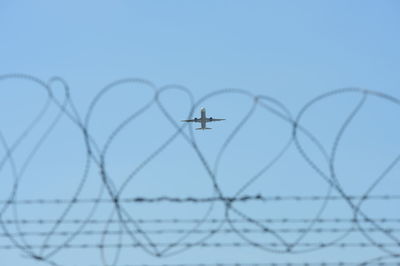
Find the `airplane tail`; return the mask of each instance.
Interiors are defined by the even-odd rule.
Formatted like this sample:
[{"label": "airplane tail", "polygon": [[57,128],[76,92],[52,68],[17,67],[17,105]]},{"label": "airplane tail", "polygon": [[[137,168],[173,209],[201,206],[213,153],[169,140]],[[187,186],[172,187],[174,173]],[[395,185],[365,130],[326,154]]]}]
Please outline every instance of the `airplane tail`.
[{"label": "airplane tail", "polygon": [[209,130],[213,128],[211,128],[196,128],[196,130]]}]

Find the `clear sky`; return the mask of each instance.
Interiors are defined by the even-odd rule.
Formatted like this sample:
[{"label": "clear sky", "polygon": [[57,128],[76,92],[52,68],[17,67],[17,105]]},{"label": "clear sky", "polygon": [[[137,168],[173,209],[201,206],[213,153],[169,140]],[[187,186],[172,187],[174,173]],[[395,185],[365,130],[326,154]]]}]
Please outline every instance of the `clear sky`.
[{"label": "clear sky", "polygon": [[[170,84],[185,86],[197,101],[209,93],[228,88],[242,89],[254,95],[267,96],[282,102],[294,118],[308,101],[332,90],[344,88],[361,88],[400,98],[400,1],[393,1],[164,1],[22,1],[0,0],[0,75],[19,73],[30,75],[46,82],[56,75],[68,83],[72,99],[81,120],[89,116],[88,132],[101,150],[118,124],[154,98],[154,90],[143,83],[119,84],[98,99],[90,113],[88,108],[97,94],[108,84],[124,78],[137,78],[152,82],[157,89]],[[105,156],[107,174],[121,198],[140,197],[215,197],[212,180],[199,157],[199,151],[212,171],[224,196],[234,196],[258,172],[270,162],[289,141],[287,153],[239,195],[288,196],[325,196],[329,188],[328,183],[302,157],[291,140],[292,124],[259,106],[239,131],[236,127],[252,106],[252,98],[234,91],[209,98],[195,107],[195,115],[203,105],[210,116],[228,119],[223,122],[209,124],[214,130],[193,132],[199,149],[195,151],[182,134],[178,136],[159,154],[130,179],[126,178],[150,155],[177,131],[155,102],[142,114],[116,134]],[[52,102],[37,125],[18,143],[19,138],[46,103],[46,91],[34,82],[15,78],[0,81],[0,127],[1,133],[0,210],[3,220],[61,219],[85,219],[93,209],[94,203],[78,203],[66,212],[66,204],[23,204],[8,206],[4,203],[13,191],[14,177],[19,177],[16,199],[71,199],[78,186],[82,187],[78,199],[96,198],[103,188],[100,171],[95,162],[101,155],[94,155],[87,170],[85,142],[80,128]],[[372,185],[399,153],[399,105],[370,93],[340,140],[336,151],[332,148],[344,122],[363,99],[360,92],[344,92],[319,101],[304,112],[300,124],[315,136],[333,160],[338,181],[347,195],[397,195],[400,187],[397,164],[376,186]],[[62,265],[122,265],[155,264],[303,262],[360,262],[389,254],[399,254],[399,232],[388,235],[378,231],[367,237],[358,232],[350,234],[343,243],[388,243],[392,245],[385,250],[374,247],[332,247],[301,254],[269,252],[256,247],[196,247],[174,254],[180,247],[173,247],[160,258],[140,248],[109,249],[103,254],[96,248],[57,249],[48,259]],[[47,265],[30,258],[20,249],[5,249],[6,245],[15,245],[5,236],[4,228],[10,232],[42,232],[38,235],[16,236],[16,242],[35,245],[64,243],[71,232],[78,230],[80,223],[63,224],[56,229],[58,233],[46,240],[46,232],[51,231],[52,224],[12,224],[2,225],[0,242],[0,265]],[[122,210],[133,219],[203,219],[224,219],[226,209],[222,203],[164,203],[123,203]],[[252,219],[314,219],[324,201],[288,201],[252,201],[235,203],[235,208]],[[245,234],[247,241],[232,232],[213,236],[204,243],[250,243],[294,242],[303,234],[281,232],[282,238],[259,231]],[[181,90],[166,90],[159,98],[176,123],[188,117],[191,105],[188,95]],[[364,201],[362,210],[370,217],[400,219],[399,199]],[[326,159],[306,135],[300,133],[299,142],[322,173],[331,173]],[[354,213],[344,200],[330,201],[319,217],[349,219]],[[301,238],[300,243],[327,243],[341,236],[343,232],[313,233]],[[96,220],[118,219],[109,203],[98,204],[90,218]],[[146,230],[186,230],[194,224],[146,224],[139,228]],[[102,242],[102,234],[78,234],[69,244],[98,244]],[[150,242],[172,243],[183,233],[152,233]],[[199,231],[191,235],[183,241],[192,244],[205,236],[204,230],[217,228],[218,224],[198,224]],[[59,113],[61,118],[30,160],[30,153]],[[261,226],[274,229],[303,228],[310,224],[266,223]],[[130,235],[121,238],[117,235],[106,235],[104,243],[133,243]],[[62,84],[51,83],[55,98],[62,102]],[[87,224],[83,231],[105,231],[104,224]],[[314,225],[329,228],[350,228],[352,223],[331,224]],[[115,222],[109,230],[136,230],[131,224],[127,228]],[[235,228],[260,230],[260,225],[246,223]],[[400,229],[399,222],[379,226]],[[14,144],[12,161],[6,151]],[[237,132],[232,141],[222,146],[233,132]],[[45,255],[55,249],[42,252],[37,248],[34,253]],[[271,101],[262,101],[282,113]],[[80,185],[86,169],[87,181]],[[230,218],[241,218],[231,210]],[[150,240],[138,234],[142,243]],[[300,245],[294,249],[300,251],[308,248]],[[104,190],[102,196],[105,200],[109,195]],[[382,262],[394,262],[395,257]],[[225,223],[223,229],[232,230]],[[331,195],[340,196],[336,190]]]}]

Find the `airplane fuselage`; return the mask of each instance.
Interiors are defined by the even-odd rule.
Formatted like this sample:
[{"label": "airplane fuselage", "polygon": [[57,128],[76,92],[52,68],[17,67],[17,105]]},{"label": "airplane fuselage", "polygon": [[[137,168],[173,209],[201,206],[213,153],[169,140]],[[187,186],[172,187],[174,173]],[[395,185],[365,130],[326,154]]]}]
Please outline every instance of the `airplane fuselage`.
[{"label": "airplane fuselage", "polygon": [[206,110],[205,108],[201,108],[201,119],[200,117],[201,121],[201,128],[202,130],[207,129],[206,124],[207,123]]}]

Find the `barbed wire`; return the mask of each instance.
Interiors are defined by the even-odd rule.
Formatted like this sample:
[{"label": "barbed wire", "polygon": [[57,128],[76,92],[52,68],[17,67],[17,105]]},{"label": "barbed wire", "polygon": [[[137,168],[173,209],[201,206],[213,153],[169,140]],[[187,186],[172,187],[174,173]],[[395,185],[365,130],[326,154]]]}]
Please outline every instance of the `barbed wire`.
[{"label": "barbed wire", "polygon": [[[260,243],[254,244],[246,242],[219,242],[185,243],[185,242],[177,244],[165,243],[156,243],[158,242],[150,244],[157,247],[183,247],[187,248],[194,247],[206,248],[231,247],[237,248],[258,246],[263,247],[267,246],[270,247],[286,247],[286,245],[277,242],[265,243]],[[104,244],[82,243],[76,244],[69,244],[63,245],[63,249],[99,249],[112,248],[116,249],[123,248],[143,248],[142,244],[136,243],[112,243]],[[376,247],[375,244],[367,243],[363,242],[357,243],[337,243],[333,244],[319,243],[310,243],[304,242],[297,245],[302,247],[323,248],[329,247],[350,248],[348,247],[365,248]],[[58,244],[47,244],[45,245],[39,244],[37,245],[28,245],[27,247],[31,249],[51,249],[58,248]],[[398,247],[398,245],[393,243],[380,243],[378,247]],[[0,248],[5,250],[14,249],[19,249],[13,245],[0,245]]]},{"label": "barbed wire", "polygon": [[[166,196],[151,198],[146,197],[124,198],[118,199],[119,202],[130,203],[159,203],[163,202],[180,203],[198,203],[221,202],[235,202],[258,201],[301,201],[340,200],[345,200],[339,196],[300,196],[296,195],[282,196],[245,195],[238,197],[226,197],[222,198],[214,197],[199,198],[193,197],[170,197]],[[115,201],[111,199],[85,198],[87,199],[35,199],[13,200],[14,201],[6,200],[0,200],[0,204],[62,204],[95,203],[112,203]],[[347,199],[354,200],[396,200],[400,199],[400,195],[349,195]]]},{"label": "barbed wire", "polygon": [[[197,234],[207,234],[212,233],[217,235],[220,234],[235,234],[237,230],[229,229],[198,229],[194,230],[186,229],[156,229],[152,230],[138,230],[133,232],[139,234],[144,233],[149,235],[154,234],[158,235],[163,234],[182,234],[186,233]],[[302,233],[306,232],[313,233],[329,233],[352,232],[358,232],[360,229],[352,227],[348,228],[329,228],[314,228],[310,229],[306,227],[302,228],[274,228],[273,231],[281,233]],[[122,235],[126,232],[122,230],[84,230],[80,232],[80,236],[103,235]],[[2,233],[1,232],[0,237],[34,236],[45,236],[49,233],[46,231],[34,231],[30,232],[22,232],[6,234]],[[267,231],[259,229],[243,228],[238,231],[249,234],[260,233],[264,233]],[[58,231],[53,234],[56,236],[66,236],[70,235],[74,233],[74,231]],[[400,232],[400,228],[385,228],[385,231],[390,233],[393,232]],[[380,230],[373,228],[364,228],[364,231],[369,232],[380,232]]]},{"label": "barbed wire", "polygon": [[[392,218],[357,219],[337,218],[301,219],[303,218],[275,218],[273,219],[258,219],[253,221],[260,223],[268,223],[289,224],[308,223],[313,222],[321,224],[322,223],[332,223],[336,224],[347,223],[345,224],[354,223],[368,223],[372,222],[379,223],[400,223],[400,219]],[[9,224],[21,223],[22,224],[52,224],[56,223],[73,224],[80,224],[84,222],[88,224],[117,224],[121,222],[120,220],[111,220],[93,219],[87,220],[77,219],[67,220],[69,219],[61,220],[42,219],[28,220],[27,219],[13,220],[7,219],[2,221],[2,223]],[[135,219],[134,221],[128,220],[121,221],[129,224],[133,222],[141,224],[196,224],[200,222],[211,224],[216,224],[227,223],[228,220],[224,219],[211,219],[207,220],[197,219]],[[242,219],[230,219],[229,223],[242,223],[249,224],[248,220]]]},{"label": "barbed wire", "polygon": [[[296,262],[292,263],[293,262],[287,262],[265,263],[214,263],[216,264],[200,263],[194,264],[190,263],[184,264],[135,264],[129,265],[130,264],[121,265],[117,266],[351,266],[360,265],[359,263],[351,262],[326,262],[320,261],[322,262],[304,262],[300,263]],[[393,262],[395,263],[381,262],[376,264],[378,266],[399,266],[400,263]]]},{"label": "barbed wire", "polygon": [[[383,217],[363,206],[378,201],[393,202],[400,199],[400,195],[387,192],[376,194],[375,188],[381,184],[399,163],[400,153],[391,159],[362,194],[348,193],[340,178],[337,166],[338,151],[348,130],[360,114],[369,99],[374,98],[400,108],[400,99],[380,92],[356,88],[334,90],[316,97],[305,104],[296,115],[292,115],[288,108],[278,100],[266,95],[255,95],[243,89],[224,89],[210,93],[196,101],[189,89],[179,85],[170,85],[158,87],[148,80],[128,78],[115,81],[101,89],[93,98],[85,115],[81,116],[72,98],[69,86],[62,78],[55,77],[46,82],[33,76],[21,74],[0,75],[0,87],[6,81],[18,82],[23,81],[41,88],[44,92],[44,103],[34,117],[14,140],[10,141],[0,128],[0,177],[11,176],[9,195],[0,195],[0,236],[9,243],[0,245],[0,250],[20,250],[26,257],[54,266],[62,265],[54,259],[62,250],[99,248],[103,265],[118,265],[122,248],[136,248],[153,257],[162,258],[180,254],[194,248],[250,247],[276,254],[301,254],[328,248],[366,248],[375,249],[377,256],[356,265],[391,265],[386,260],[396,260],[400,255],[400,229],[390,223],[400,223],[400,217],[394,213],[393,217]],[[69,198],[44,198],[21,199],[21,185],[39,151],[60,124],[63,119],[80,135],[83,146],[83,166],[74,191]],[[259,109],[273,117],[288,128],[288,134],[281,148],[233,193],[228,196],[222,188],[223,184],[219,178],[222,159],[238,134]],[[204,175],[211,184],[210,197],[191,196],[125,196],[132,181],[178,139],[182,140],[193,152],[204,170]],[[219,148],[213,163],[205,155],[191,125],[180,125],[162,101],[162,96],[173,91],[181,93],[187,97],[190,107],[187,117],[192,118],[199,107],[213,98],[234,95],[247,99],[252,103]],[[164,141],[138,163],[119,184],[110,170],[110,151],[120,137],[132,123],[152,108],[158,109],[175,130]],[[284,195],[250,194],[247,190],[266,175],[291,149],[295,149],[303,162],[324,182],[328,189],[325,195]],[[141,101],[142,106],[133,106],[129,114],[120,121],[101,143],[96,136],[93,124],[100,105],[110,92],[124,85],[137,86],[152,94],[147,102]],[[331,129],[335,133],[333,143],[328,150],[316,132],[306,126],[305,118],[313,107],[329,99],[350,94],[358,98],[338,128]],[[320,207],[314,214],[305,218],[274,218],[270,216],[261,220],[258,215],[249,215],[239,206],[262,203],[273,203],[280,204],[284,201],[303,202],[316,202]],[[209,207],[201,218],[185,219],[144,219],[131,210],[130,206],[149,204],[157,205],[165,202],[174,206],[185,204],[202,204]],[[59,212],[51,219],[38,219],[21,217],[22,205],[38,205],[46,208],[55,207]],[[33,146],[23,159],[17,157],[26,140],[42,123],[47,123]],[[324,218],[328,203],[338,201],[349,213],[343,218]],[[97,197],[84,197],[83,192],[93,171],[97,171],[100,185]],[[214,237],[227,234],[237,236],[241,241],[232,240],[228,242],[210,241]],[[153,235],[175,234],[180,236],[168,242],[160,242]],[[98,219],[94,216],[105,203],[108,207],[107,218]],[[91,243],[74,243],[80,236],[99,236]],[[83,215],[75,219],[71,218],[77,206],[85,210]],[[177,228],[142,228],[147,225],[162,226],[167,224],[181,226]],[[345,241],[356,232],[361,236],[363,241]],[[307,240],[312,233],[321,236],[321,242]],[[289,241],[283,234],[297,233],[297,238]],[[118,237],[118,242],[112,244],[108,238],[111,234]],[[117,249],[113,256],[106,255],[105,249]],[[55,91],[56,84],[63,89],[63,93],[60,97]],[[27,225],[48,226],[48,228],[23,228]],[[336,226],[317,227],[317,225],[332,223]],[[101,224],[102,229],[87,227]],[[218,212],[218,218],[213,218],[212,212]],[[318,160],[314,158],[315,153],[323,159]],[[313,152],[307,147],[306,142],[312,146]],[[65,225],[76,225],[65,230]],[[288,229],[282,225],[296,226]],[[202,228],[206,224],[214,228]],[[341,223],[346,227],[337,227]],[[281,264],[286,265],[303,265],[299,264]],[[233,265],[247,265],[240,263]]]}]

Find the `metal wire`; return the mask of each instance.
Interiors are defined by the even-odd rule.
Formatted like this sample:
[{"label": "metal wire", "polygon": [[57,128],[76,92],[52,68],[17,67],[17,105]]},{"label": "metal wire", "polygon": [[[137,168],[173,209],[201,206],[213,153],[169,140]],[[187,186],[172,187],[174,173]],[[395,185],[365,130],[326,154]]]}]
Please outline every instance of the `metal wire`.
[{"label": "metal wire", "polygon": [[[225,89],[213,92],[196,101],[189,89],[179,85],[157,86],[148,80],[130,78],[115,81],[104,87],[93,98],[85,115],[81,116],[72,99],[70,87],[62,78],[55,77],[46,82],[30,75],[12,74],[0,76],[0,87],[5,82],[26,82],[40,88],[45,92],[44,104],[21,134],[11,141],[3,133],[4,128],[0,129],[0,183],[8,170],[12,177],[9,193],[0,197],[0,237],[8,242],[0,245],[0,250],[17,250],[29,258],[50,265],[63,265],[56,259],[62,250],[77,249],[99,249],[103,265],[118,265],[122,249],[134,248],[152,257],[161,258],[178,255],[191,249],[202,248],[252,248],[276,254],[300,254],[333,248],[346,249],[362,248],[374,251],[377,255],[360,262],[284,263],[227,263],[215,264],[220,266],[237,265],[400,265],[390,261],[400,257],[399,212],[394,212],[392,217],[383,217],[364,208],[367,204],[380,201],[397,205],[400,195],[388,193],[374,194],[375,188],[393,172],[400,160],[400,153],[391,159],[362,194],[350,194],[342,183],[337,165],[344,138],[370,99],[378,99],[388,105],[400,107],[400,100],[393,96],[374,91],[352,88],[335,90],[316,97],[305,104],[296,115],[292,115],[288,108],[278,100],[266,95],[255,95],[243,89]],[[84,158],[82,171],[75,189],[70,198],[35,198],[21,199],[20,189],[26,175],[42,147],[51,136],[62,120],[68,121],[70,127],[77,131],[83,144]],[[284,145],[233,194],[226,195],[219,177],[222,159],[240,131],[244,129],[253,115],[260,110],[277,119],[287,130]],[[210,197],[161,195],[153,197],[137,195],[124,197],[131,182],[179,138],[190,147],[204,170],[204,178],[208,179],[212,188]],[[191,108],[187,115],[190,119],[199,106],[215,98],[233,95],[247,99],[251,104],[227,138],[223,140],[214,163],[210,163],[190,125],[181,125],[173,117],[163,101],[163,96],[170,92],[183,93],[189,100]],[[109,172],[109,156],[113,145],[132,123],[152,108],[158,109],[175,130],[139,163],[131,169],[129,175],[117,185],[115,176]],[[286,195],[246,194],[249,187],[266,176],[273,167],[281,161],[290,149],[294,149],[302,160],[328,187],[327,193],[320,195]],[[151,93],[150,99],[142,102],[142,106],[134,106],[129,114],[121,120],[102,142],[98,140],[92,126],[101,104],[111,92],[124,85],[136,86]],[[331,131],[335,132],[333,144],[327,149],[318,134],[306,126],[305,119],[316,105],[340,96],[345,97],[359,97],[338,128]],[[136,215],[130,207],[146,205],[192,205],[201,204],[209,208],[200,218],[171,218],[145,219]],[[245,213],[242,205],[259,204],[283,206],[287,201],[296,204],[318,204],[319,208],[313,215],[304,217],[262,218]],[[30,134],[44,122],[52,107],[55,111],[36,143],[21,163],[17,154]],[[34,207],[55,208],[59,211],[53,219],[23,217],[23,210]],[[98,172],[99,189],[96,197],[83,197],[92,170]],[[324,216],[329,204],[336,202],[349,213],[344,216],[331,218]],[[169,241],[162,242],[154,240],[154,235],[171,235],[178,235]],[[108,207],[106,218],[95,217],[98,208]],[[84,217],[71,218],[77,208],[84,209]],[[57,85],[64,89],[62,97],[57,96],[53,89]],[[112,257],[105,253],[108,249],[117,250]],[[211,240],[222,235],[223,239],[233,236],[237,239]],[[297,238],[289,240],[285,235],[295,233]],[[323,161],[316,160],[313,156],[316,150]],[[317,234],[321,241],[308,240]],[[80,238],[89,236],[93,241],[86,242]],[[360,237],[355,242],[351,237],[356,234]],[[312,153],[306,143],[313,148]],[[210,264],[191,264],[205,266]],[[34,229],[25,229],[28,225]]]}]

